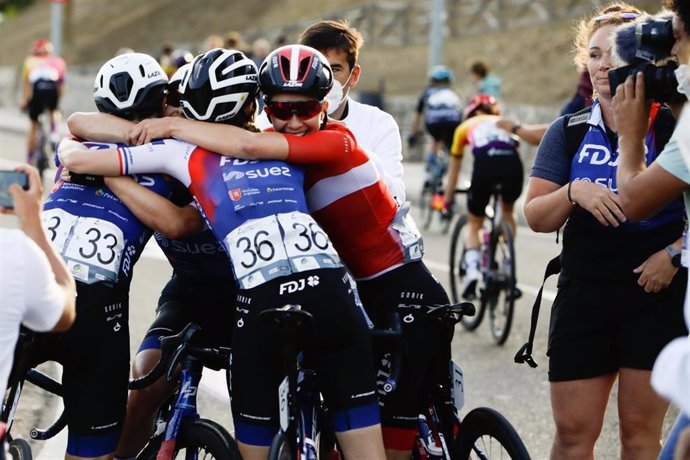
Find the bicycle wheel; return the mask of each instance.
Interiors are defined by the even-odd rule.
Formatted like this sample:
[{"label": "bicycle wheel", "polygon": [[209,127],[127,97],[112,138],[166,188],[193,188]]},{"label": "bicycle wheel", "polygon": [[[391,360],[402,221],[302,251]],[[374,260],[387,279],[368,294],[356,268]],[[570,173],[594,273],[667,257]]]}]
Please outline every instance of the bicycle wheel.
[{"label": "bicycle wheel", "polygon": [[498,459],[529,460],[530,456],[524,444],[514,428],[507,419],[496,410],[488,408],[476,408],[467,414],[460,425],[459,433],[454,442],[452,458],[456,460],[481,459]]},{"label": "bicycle wheel", "polygon": [[[461,215],[455,223],[451,237],[449,269],[451,294],[452,299],[454,303],[462,302],[461,291],[462,277],[464,273],[462,266],[462,261],[464,253],[464,248],[465,234],[467,231],[467,222],[468,220],[466,215]],[[461,322],[465,329],[469,331],[475,330],[481,322],[484,315],[484,305],[482,301],[477,306],[475,316],[463,316]]]},{"label": "bicycle wheel", "polygon": [[426,177],[425,181],[421,190],[419,204],[420,220],[424,229],[428,229],[433,215],[433,211],[431,207],[432,203],[433,193],[433,188],[431,183],[432,179],[430,177]]},{"label": "bicycle wheel", "polygon": [[501,222],[491,240],[493,258],[491,271],[486,284],[486,290],[487,294],[485,300],[487,304],[491,333],[497,345],[503,345],[507,339],[511,329],[514,312],[516,278],[515,273],[515,256],[512,232],[510,226],[505,222]]},{"label": "bicycle wheel", "polygon": [[268,453],[267,460],[291,460],[296,457],[291,453],[284,433],[281,429],[274,437]]},{"label": "bicycle wheel", "polygon": [[13,439],[9,444],[9,460],[32,460],[33,458],[32,452],[29,444],[26,440],[22,439]]},{"label": "bicycle wheel", "polygon": [[[222,426],[210,420],[199,419],[195,420],[186,420],[182,422],[171,458],[175,459],[196,458],[226,460],[241,460],[241,455],[233,438]],[[136,457],[140,460],[155,460],[162,445],[164,434],[159,434],[152,439]]]}]

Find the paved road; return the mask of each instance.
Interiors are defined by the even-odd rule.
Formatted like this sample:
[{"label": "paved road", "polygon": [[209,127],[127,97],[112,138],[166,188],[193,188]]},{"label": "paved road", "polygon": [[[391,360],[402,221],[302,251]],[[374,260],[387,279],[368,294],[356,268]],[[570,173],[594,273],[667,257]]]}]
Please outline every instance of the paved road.
[{"label": "paved road", "polygon": [[[453,344],[453,356],[464,367],[466,378],[466,410],[480,406],[494,407],[506,415],[518,430],[534,459],[547,459],[553,432],[550,411],[545,350],[549,306],[554,294],[555,284],[553,280],[548,283],[533,355],[540,365],[535,369],[513,363],[513,355],[526,339],[529,325],[530,309],[540,282],[546,262],[559,251],[554,235],[536,234],[521,226],[516,248],[519,282],[525,294],[517,303],[514,329],[504,347],[494,346],[486,323],[473,333],[467,333],[458,326]],[[170,274],[170,268],[153,246],[138,263],[132,287],[130,324],[132,348],[136,348],[152,317],[158,294]],[[2,159],[17,161],[23,157],[22,120],[11,119],[0,109],[0,168],[4,165]],[[435,225],[425,232],[426,262],[435,275],[445,283],[447,278],[448,237],[441,234]],[[229,409],[223,400],[222,379],[205,377],[206,384],[200,400],[202,414],[230,426]],[[615,390],[609,405],[604,431],[597,445],[598,458],[609,459],[618,458],[618,429],[615,404]],[[20,406],[18,418],[23,424],[15,433],[24,437],[26,429],[41,415],[51,415],[55,410],[53,400],[35,393]],[[421,183],[422,169],[420,164],[410,163],[405,165],[409,199],[416,197]],[[34,444],[36,450],[43,448],[39,458],[51,460],[60,458],[64,443],[63,439]],[[0,227],[14,226],[11,218],[0,216]],[[675,415],[673,410],[667,417],[667,430]],[[11,129],[3,129],[2,125],[12,124]]]}]

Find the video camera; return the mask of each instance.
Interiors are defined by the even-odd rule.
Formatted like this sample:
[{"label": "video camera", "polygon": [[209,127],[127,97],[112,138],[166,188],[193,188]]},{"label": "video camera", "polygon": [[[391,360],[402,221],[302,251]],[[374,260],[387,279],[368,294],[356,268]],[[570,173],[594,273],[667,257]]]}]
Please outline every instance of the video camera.
[{"label": "video camera", "polygon": [[671,61],[664,65],[658,66],[654,64],[669,57],[675,41],[672,24],[672,14],[666,13],[660,16],[653,16],[645,15],[633,22],[619,27],[615,34],[615,52],[621,60],[628,65],[609,70],[608,75],[612,97],[620,84],[624,83],[628,76],[642,72],[644,76],[645,95],[656,102],[672,102],[685,100],[685,96],[681,95],[677,90],[678,83],[674,72],[678,66],[675,61]]}]

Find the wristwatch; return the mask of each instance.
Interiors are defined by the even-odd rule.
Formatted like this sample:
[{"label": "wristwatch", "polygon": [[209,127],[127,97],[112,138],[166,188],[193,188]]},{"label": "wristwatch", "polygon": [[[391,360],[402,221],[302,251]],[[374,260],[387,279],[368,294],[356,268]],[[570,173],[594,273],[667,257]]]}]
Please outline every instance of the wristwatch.
[{"label": "wristwatch", "polygon": [[679,268],[681,265],[681,252],[677,250],[675,246],[671,244],[667,246],[666,245],[665,250],[670,257],[671,258],[671,262],[674,267]]},{"label": "wristwatch", "polygon": [[511,129],[511,131],[513,134],[517,134],[517,132],[521,127],[522,125],[519,123],[514,123]]}]

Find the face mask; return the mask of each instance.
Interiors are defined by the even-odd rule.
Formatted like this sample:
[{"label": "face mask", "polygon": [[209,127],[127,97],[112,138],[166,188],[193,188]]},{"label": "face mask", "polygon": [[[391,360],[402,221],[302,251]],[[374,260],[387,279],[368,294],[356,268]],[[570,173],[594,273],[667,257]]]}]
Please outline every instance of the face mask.
[{"label": "face mask", "polygon": [[674,72],[678,83],[677,91],[682,94],[690,98],[690,70],[689,66],[685,64],[681,64]]},{"label": "face mask", "polygon": [[[340,106],[346,96],[343,90],[343,86],[338,80],[334,79],[333,82],[332,88],[328,94],[327,93],[326,99],[329,103],[327,111],[328,115],[330,115],[336,111]],[[345,83],[346,85],[348,84],[352,74],[350,73]]]}]

